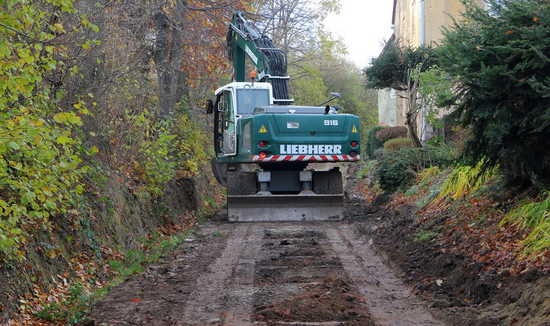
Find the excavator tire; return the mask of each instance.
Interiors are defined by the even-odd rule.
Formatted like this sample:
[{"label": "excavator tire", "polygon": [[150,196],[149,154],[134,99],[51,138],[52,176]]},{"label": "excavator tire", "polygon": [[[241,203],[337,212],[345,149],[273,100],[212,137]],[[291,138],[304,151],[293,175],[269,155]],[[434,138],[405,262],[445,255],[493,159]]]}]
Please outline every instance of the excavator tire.
[{"label": "excavator tire", "polygon": [[236,172],[227,172],[227,187],[229,196],[238,195],[238,196],[243,195],[255,195],[258,191],[257,178],[255,172],[245,172],[240,171]]}]

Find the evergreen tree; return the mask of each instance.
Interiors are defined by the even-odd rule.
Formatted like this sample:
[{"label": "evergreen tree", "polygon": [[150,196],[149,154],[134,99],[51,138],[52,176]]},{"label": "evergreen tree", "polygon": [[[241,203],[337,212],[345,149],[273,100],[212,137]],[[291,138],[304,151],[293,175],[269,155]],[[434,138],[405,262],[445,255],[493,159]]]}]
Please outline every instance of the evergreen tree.
[{"label": "evergreen tree", "polygon": [[453,77],[457,82],[455,103],[456,107],[452,115],[459,123],[472,129],[474,135],[467,143],[465,150],[466,157],[474,163],[483,162],[486,168],[499,165],[510,181],[516,184],[545,186],[550,183],[550,2],[546,0],[488,0],[489,9],[476,7],[471,0],[464,0],[467,9],[465,14],[466,20],[455,23],[454,27],[446,32],[442,45],[438,50],[438,60],[441,68]]}]

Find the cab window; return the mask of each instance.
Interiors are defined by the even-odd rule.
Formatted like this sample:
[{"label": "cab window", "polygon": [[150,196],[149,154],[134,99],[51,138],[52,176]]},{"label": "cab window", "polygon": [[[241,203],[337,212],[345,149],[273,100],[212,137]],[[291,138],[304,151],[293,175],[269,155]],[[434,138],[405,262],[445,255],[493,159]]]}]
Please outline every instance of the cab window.
[{"label": "cab window", "polygon": [[237,89],[237,110],[238,114],[243,115],[247,115],[252,114],[255,108],[270,105],[269,96],[269,89]]}]

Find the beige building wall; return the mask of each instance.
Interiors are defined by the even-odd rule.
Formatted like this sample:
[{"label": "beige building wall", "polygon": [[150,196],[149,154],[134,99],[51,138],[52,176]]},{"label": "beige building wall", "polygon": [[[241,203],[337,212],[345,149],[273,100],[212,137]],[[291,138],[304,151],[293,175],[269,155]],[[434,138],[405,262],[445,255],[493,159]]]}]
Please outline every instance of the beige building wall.
[{"label": "beige building wall", "polygon": [[459,1],[451,0],[426,0],[425,8],[426,26],[426,45],[436,45],[443,37],[443,27],[448,27],[453,25],[453,18],[460,20],[460,18],[465,9],[463,4]]},{"label": "beige building wall", "polygon": [[[401,42],[401,45],[414,47],[422,45],[422,35],[424,35],[424,45],[435,45],[443,36],[442,31],[442,27],[452,25],[453,21],[452,17],[460,19],[461,15],[464,11],[464,6],[460,0],[395,0],[393,23],[396,38]],[[422,17],[423,15],[423,25],[422,22]],[[422,14],[422,7],[424,13]]]},{"label": "beige building wall", "polygon": [[[394,0],[394,9],[393,18],[394,32],[397,42],[402,46],[417,47],[423,45],[429,45],[436,46],[443,37],[443,27],[451,26],[453,22],[453,17],[459,20],[465,8],[460,0]],[[405,92],[396,92],[394,111],[389,114],[394,118],[397,125],[405,125],[408,105]],[[417,118],[417,132],[422,141],[429,139],[433,131],[425,119],[425,112],[420,112]],[[386,103],[385,108],[381,107],[378,109],[383,110],[393,106]],[[381,112],[378,116],[387,118],[388,114]]]},{"label": "beige building wall", "polygon": [[420,42],[420,31],[419,18],[418,20],[420,9],[419,4],[420,0],[396,0],[395,5],[393,21],[395,35],[399,43],[404,46],[417,46]]}]

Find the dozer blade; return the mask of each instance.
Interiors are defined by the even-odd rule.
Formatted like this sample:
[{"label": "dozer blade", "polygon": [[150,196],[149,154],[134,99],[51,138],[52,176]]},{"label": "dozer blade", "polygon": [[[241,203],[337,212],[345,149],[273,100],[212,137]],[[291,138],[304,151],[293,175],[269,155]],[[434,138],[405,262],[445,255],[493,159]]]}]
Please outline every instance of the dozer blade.
[{"label": "dozer blade", "polygon": [[340,221],[343,217],[343,194],[299,194],[297,195],[229,195],[227,200],[228,202],[228,217],[230,222],[273,222],[296,221]]}]

